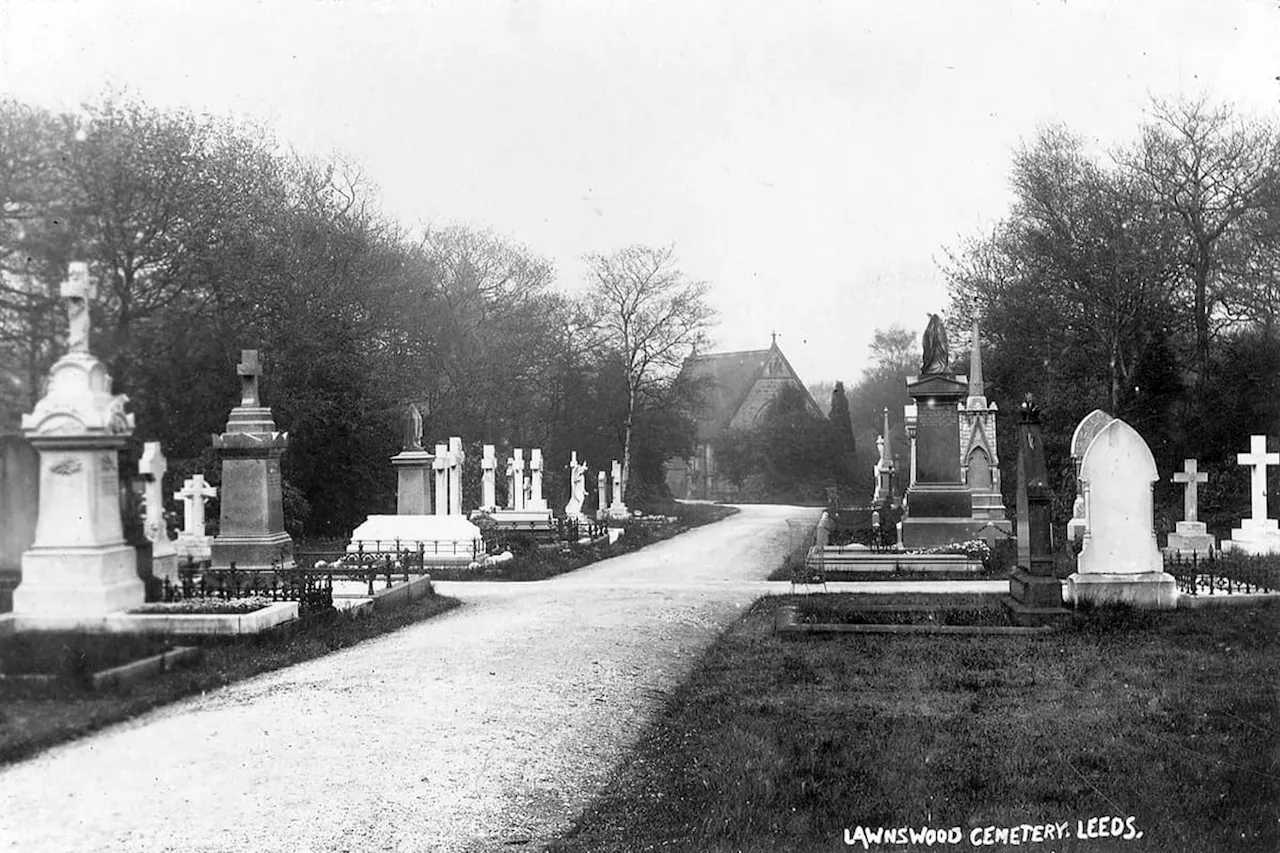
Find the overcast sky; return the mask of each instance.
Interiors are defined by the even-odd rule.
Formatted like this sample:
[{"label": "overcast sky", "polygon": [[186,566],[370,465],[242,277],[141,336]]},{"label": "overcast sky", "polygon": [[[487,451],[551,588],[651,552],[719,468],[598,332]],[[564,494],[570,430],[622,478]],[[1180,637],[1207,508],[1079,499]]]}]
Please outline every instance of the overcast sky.
[{"label": "overcast sky", "polygon": [[353,156],[380,187],[385,210],[407,223],[464,222],[493,228],[553,260],[565,289],[582,284],[582,254],[637,243],[673,245],[687,274],[710,282],[722,320],[714,335],[720,351],[766,347],[772,330],[805,382],[858,378],[874,328],[899,323],[916,330],[947,301],[938,265],[945,252],[1005,215],[1010,152],[1041,124],[1060,120],[1104,149],[1135,138],[1151,96],[1208,95],[1254,115],[1276,115],[1280,99],[1280,5],[1272,0],[1056,2],[797,2],[377,2],[145,3],[0,0],[0,91],[53,107],[72,108],[113,84],[130,88],[149,103],[259,118],[301,152]]}]

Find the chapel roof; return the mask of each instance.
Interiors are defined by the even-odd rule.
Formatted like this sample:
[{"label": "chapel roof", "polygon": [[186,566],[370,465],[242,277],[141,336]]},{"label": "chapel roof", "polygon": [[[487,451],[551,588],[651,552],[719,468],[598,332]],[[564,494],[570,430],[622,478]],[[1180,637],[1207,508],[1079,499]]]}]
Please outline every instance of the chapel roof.
[{"label": "chapel roof", "polygon": [[682,371],[689,378],[701,384],[704,404],[695,414],[699,441],[710,440],[727,428],[757,381],[762,375],[772,355],[776,353],[790,375],[804,392],[817,411],[818,407],[775,341],[771,348],[690,356],[685,362]]}]

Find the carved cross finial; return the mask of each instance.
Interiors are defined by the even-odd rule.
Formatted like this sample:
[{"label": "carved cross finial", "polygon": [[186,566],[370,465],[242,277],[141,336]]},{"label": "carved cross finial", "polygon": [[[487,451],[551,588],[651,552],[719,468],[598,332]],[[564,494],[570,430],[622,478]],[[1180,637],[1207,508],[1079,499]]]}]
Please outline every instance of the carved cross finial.
[{"label": "carved cross finial", "polygon": [[776,343],[778,335],[776,331],[771,331],[771,345],[776,347]]},{"label": "carved cross finial", "polygon": [[242,379],[242,394],[241,407],[256,407],[260,406],[259,399],[258,380],[262,373],[257,350],[242,350],[241,362],[237,367],[237,373]]},{"label": "carved cross finial", "polygon": [[72,262],[69,266],[67,279],[61,284],[60,291],[61,298],[65,301],[68,317],[68,347],[70,352],[88,352],[89,348],[90,314],[89,307],[95,296],[94,289],[90,280],[88,264],[83,262]]}]

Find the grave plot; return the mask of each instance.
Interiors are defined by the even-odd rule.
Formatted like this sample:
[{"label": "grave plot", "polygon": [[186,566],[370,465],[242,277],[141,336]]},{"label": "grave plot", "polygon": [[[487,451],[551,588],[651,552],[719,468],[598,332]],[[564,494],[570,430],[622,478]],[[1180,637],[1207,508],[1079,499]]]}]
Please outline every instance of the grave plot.
[{"label": "grave plot", "polygon": [[789,639],[807,638],[843,634],[876,633],[966,634],[1006,634],[1043,633],[1051,627],[1019,627],[998,595],[943,594],[886,595],[881,594],[828,594],[797,596],[787,600],[777,608],[775,627],[780,636]]}]

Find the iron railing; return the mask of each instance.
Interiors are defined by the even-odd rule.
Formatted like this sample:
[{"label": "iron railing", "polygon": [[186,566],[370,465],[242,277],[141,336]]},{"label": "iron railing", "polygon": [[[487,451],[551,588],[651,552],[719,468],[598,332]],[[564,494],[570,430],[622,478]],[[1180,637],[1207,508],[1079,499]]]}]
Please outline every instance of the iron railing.
[{"label": "iron railing", "polygon": [[1176,551],[1166,554],[1164,562],[1165,570],[1175,578],[1179,591],[1192,596],[1222,594],[1280,592],[1280,566],[1255,558],[1239,558],[1225,555],[1219,550],[1210,550],[1206,557],[1193,552],[1187,555]]}]

